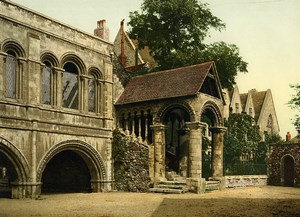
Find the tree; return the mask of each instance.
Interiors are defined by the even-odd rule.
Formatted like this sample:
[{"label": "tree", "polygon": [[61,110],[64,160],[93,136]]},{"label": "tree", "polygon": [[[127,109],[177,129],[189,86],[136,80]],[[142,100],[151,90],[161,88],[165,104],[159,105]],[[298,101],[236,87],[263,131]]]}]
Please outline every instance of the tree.
[{"label": "tree", "polygon": [[149,46],[153,56],[158,64],[157,70],[161,70],[196,64],[201,62],[214,60],[219,71],[221,83],[224,87],[231,89],[238,71],[247,72],[247,63],[243,61],[239,55],[239,51],[235,45],[228,45],[223,42],[207,45],[203,42],[209,34],[209,29],[212,28],[220,31],[225,28],[225,24],[218,18],[213,15],[206,4],[201,3],[196,0],[167,0],[163,1],[157,0],[144,0],[141,6],[141,12],[135,11],[130,13],[130,20],[128,24],[132,27],[129,32],[130,37],[139,41],[139,47]]},{"label": "tree", "polygon": [[246,154],[253,156],[253,161],[256,161],[258,157],[258,149],[261,138],[259,134],[259,127],[255,124],[255,120],[251,116],[244,113],[231,113],[227,121],[225,121],[225,126],[228,128],[224,136],[224,153],[225,165],[228,166],[233,165],[240,162],[240,158],[242,154]]},{"label": "tree", "polygon": [[[290,85],[292,89],[293,88],[296,92],[296,93],[289,102],[290,107],[294,109],[298,110],[299,114],[300,112],[300,84],[296,84],[294,85]],[[299,135],[300,133],[300,117],[297,113],[293,122],[293,123]]]},{"label": "tree", "polygon": [[232,44],[227,44],[224,42],[216,42],[206,46],[206,48],[202,51],[200,60],[203,62],[213,60],[216,64],[219,76],[221,83],[224,88],[232,89],[234,84],[236,84],[235,79],[237,75],[237,72],[247,72],[247,63],[243,61],[241,56],[239,54],[239,49],[236,45]]}]

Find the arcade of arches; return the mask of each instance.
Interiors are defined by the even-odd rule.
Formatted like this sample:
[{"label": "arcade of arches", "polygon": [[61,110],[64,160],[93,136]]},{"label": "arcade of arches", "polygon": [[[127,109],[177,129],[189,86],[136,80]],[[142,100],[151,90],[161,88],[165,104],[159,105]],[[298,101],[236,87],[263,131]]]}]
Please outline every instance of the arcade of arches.
[{"label": "arcade of arches", "polygon": [[196,179],[202,179],[202,137],[206,134],[211,137],[212,142],[211,147],[211,152],[212,166],[211,177],[218,178],[223,177],[223,136],[225,129],[223,126],[220,109],[214,102],[209,102],[202,106],[201,113],[197,114],[188,103],[182,102],[180,103],[169,103],[161,104],[147,108],[143,107],[133,107],[118,110],[119,118],[118,128],[123,130],[124,134],[136,138],[141,142],[147,143],[149,148],[149,165],[150,177],[154,182],[166,179],[166,172],[171,171],[176,173],[185,178]]}]

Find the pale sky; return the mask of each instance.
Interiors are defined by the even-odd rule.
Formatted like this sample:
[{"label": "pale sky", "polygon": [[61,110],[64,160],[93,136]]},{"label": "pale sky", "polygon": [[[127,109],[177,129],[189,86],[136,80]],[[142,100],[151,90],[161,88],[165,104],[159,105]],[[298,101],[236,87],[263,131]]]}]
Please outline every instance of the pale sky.
[{"label": "pale sky", "polygon": [[[202,2],[208,3],[212,13],[226,23],[226,29],[221,32],[211,32],[211,42],[224,41],[228,43],[236,44],[240,50],[240,54],[248,64],[248,73],[239,75],[237,81],[240,93],[245,93],[254,88],[260,91],[271,89],[279,123],[280,129],[280,134],[284,139],[287,131],[291,132],[292,137],[296,136],[296,131],[291,120],[297,112],[290,109],[287,104],[294,92],[288,85],[300,82],[300,0],[203,0]],[[129,22],[128,17],[130,11],[139,10],[142,0],[29,0],[12,0],[15,2],[84,31],[92,34],[98,20],[102,19],[106,19],[107,25],[110,29],[110,41],[113,42],[119,27],[120,21],[125,17],[125,22]]]}]

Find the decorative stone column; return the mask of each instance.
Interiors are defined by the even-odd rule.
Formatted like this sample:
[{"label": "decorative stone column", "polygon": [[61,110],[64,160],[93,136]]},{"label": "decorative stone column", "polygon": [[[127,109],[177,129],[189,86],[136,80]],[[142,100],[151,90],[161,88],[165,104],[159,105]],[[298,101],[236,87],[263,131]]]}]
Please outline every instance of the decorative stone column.
[{"label": "decorative stone column", "polygon": [[202,178],[202,128],[206,127],[203,123],[197,122],[187,122],[186,125],[190,130],[190,136],[189,151],[189,155],[188,168],[189,168],[188,172],[188,176],[191,178]]},{"label": "decorative stone column", "polygon": [[155,124],[157,125],[152,125],[150,126],[153,131],[153,135],[154,153],[154,181],[160,181],[165,179],[165,132],[166,128],[165,125],[161,124]]},{"label": "decorative stone column", "polygon": [[224,127],[213,127],[209,129],[212,133],[212,174],[213,178],[218,177],[223,177],[223,140],[224,134],[226,130],[226,128]]}]

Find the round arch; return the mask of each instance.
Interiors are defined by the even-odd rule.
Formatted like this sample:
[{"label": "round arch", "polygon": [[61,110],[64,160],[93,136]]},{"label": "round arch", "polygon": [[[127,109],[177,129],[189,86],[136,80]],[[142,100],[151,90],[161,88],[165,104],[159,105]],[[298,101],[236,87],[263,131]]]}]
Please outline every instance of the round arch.
[{"label": "round arch", "polygon": [[164,157],[165,163],[165,167],[166,171],[174,171],[182,176],[187,177],[187,163],[189,142],[189,136],[188,131],[186,127],[186,122],[195,122],[195,117],[194,112],[191,106],[184,102],[178,102],[170,105],[166,105],[162,107],[157,116],[157,117],[162,124],[166,126],[165,137],[165,153]]},{"label": "round arch", "polygon": [[1,155],[9,161],[8,163],[12,165],[15,175],[16,175],[15,180],[11,180],[13,181],[20,182],[24,182],[22,183],[28,182],[30,174],[29,170],[29,166],[28,162],[22,152],[15,146],[7,140],[1,137],[0,138],[0,155]]},{"label": "round arch", "polygon": [[78,69],[80,75],[81,74],[86,74],[87,70],[86,72],[86,67],[84,63],[81,58],[76,55],[72,53],[66,53],[61,59],[60,63],[60,67],[63,68],[66,63],[71,63],[75,64]]},{"label": "round arch", "polygon": [[212,121],[212,126],[215,127],[219,126],[223,126],[223,121],[222,114],[220,109],[216,103],[212,101],[208,101],[206,102],[205,102],[201,109],[200,118],[202,118],[204,114],[205,115],[209,116],[211,123]]},{"label": "round arch", "polygon": [[160,123],[163,123],[163,119],[166,113],[171,110],[177,108],[181,109],[185,111],[186,111],[189,116],[190,122],[194,122],[195,120],[195,113],[193,109],[188,103],[184,102],[178,102],[171,104],[165,104],[158,112],[155,119],[158,120],[159,120]]},{"label": "round arch", "polygon": [[49,51],[44,51],[41,55],[40,60],[41,58],[41,62],[48,61],[50,62],[52,67],[57,67],[59,66],[59,62],[58,59],[53,52]]},{"label": "round arch", "polygon": [[90,67],[88,70],[88,75],[92,75],[96,77],[95,78],[102,80],[103,80],[103,75],[101,71],[96,67]]},{"label": "round arch", "polygon": [[102,181],[107,179],[106,171],[103,159],[96,149],[94,148],[90,145],[89,144],[79,140],[68,140],[57,144],[51,147],[43,157],[40,162],[38,166],[37,173],[37,181],[41,183],[43,173],[46,167],[46,166],[54,156],[61,152],[66,151],[73,151],[81,157],[84,161],[89,169],[91,177],[92,180],[97,181]]},{"label": "round arch", "polygon": [[2,44],[1,49],[3,52],[11,51],[10,50],[16,53],[17,57],[26,57],[26,53],[25,51],[19,42],[13,39],[9,39],[5,40]]},{"label": "round arch", "polygon": [[295,160],[293,156],[289,154],[285,154],[280,160],[280,171],[281,181],[282,185],[286,186],[290,186],[290,187],[294,186],[295,172]]}]

